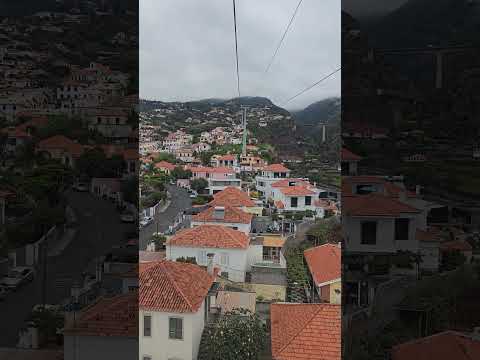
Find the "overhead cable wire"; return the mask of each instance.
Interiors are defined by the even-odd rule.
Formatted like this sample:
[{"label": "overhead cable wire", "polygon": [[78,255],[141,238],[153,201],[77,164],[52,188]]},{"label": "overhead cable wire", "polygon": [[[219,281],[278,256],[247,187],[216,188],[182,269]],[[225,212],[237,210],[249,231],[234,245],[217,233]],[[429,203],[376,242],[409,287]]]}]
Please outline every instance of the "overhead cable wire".
[{"label": "overhead cable wire", "polygon": [[306,92],[314,87],[318,85],[322,82],[326,80],[332,76],[336,73],[341,70],[341,67],[340,67],[335,70],[322,78],[318,81],[304,89],[295,95],[289,98],[282,103],[284,105],[294,99]]}]

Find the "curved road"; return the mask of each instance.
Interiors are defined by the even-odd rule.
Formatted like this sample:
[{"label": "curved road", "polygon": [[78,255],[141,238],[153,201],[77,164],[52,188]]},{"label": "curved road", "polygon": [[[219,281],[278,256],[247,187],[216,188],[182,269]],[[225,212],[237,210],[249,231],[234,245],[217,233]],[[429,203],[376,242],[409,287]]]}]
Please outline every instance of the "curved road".
[{"label": "curved road", "polygon": [[178,188],[178,187],[168,185],[168,191],[171,196],[171,203],[165,211],[155,215],[154,221],[140,230],[139,239],[139,250],[145,250],[148,243],[151,238],[152,234],[158,231],[163,232],[168,229],[168,226],[173,224],[175,218],[178,214],[191,207],[192,203],[188,193],[185,189]]},{"label": "curved road", "polygon": [[[75,281],[81,280],[81,275],[94,259],[105,254],[115,245],[125,244],[127,240],[127,234],[136,230],[135,225],[122,223],[118,212],[113,204],[107,200],[98,199],[89,193],[68,192],[67,197],[69,203],[76,213],[77,219],[77,231],[73,239],[59,256],[47,258],[46,304],[55,304],[70,296],[70,288]],[[37,274],[34,281],[9,294],[5,300],[0,303],[0,317],[2,321],[0,327],[0,347],[14,347],[17,342],[18,331],[23,327],[24,321],[34,305],[42,303],[43,275],[43,268],[40,264],[37,269]]]}]

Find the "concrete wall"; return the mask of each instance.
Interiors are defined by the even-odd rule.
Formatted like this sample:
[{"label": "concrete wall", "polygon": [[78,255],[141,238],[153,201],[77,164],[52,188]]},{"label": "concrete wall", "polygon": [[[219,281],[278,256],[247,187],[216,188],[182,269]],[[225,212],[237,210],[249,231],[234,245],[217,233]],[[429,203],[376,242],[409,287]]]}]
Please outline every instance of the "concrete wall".
[{"label": "concrete wall", "polygon": [[78,336],[68,335],[64,337],[64,360],[81,360],[85,359],[92,360],[104,360],[106,359],[125,360],[137,359],[139,346],[138,338],[116,337],[84,336]]}]

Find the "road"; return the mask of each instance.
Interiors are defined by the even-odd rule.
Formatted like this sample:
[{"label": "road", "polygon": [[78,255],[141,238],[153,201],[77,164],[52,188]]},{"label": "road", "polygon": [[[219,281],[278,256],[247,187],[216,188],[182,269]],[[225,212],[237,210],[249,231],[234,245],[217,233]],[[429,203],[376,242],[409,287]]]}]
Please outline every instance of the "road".
[{"label": "road", "polygon": [[168,226],[173,224],[175,218],[178,214],[191,207],[192,203],[187,191],[178,187],[169,185],[168,190],[171,196],[171,204],[164,212],[156,214],[154,221],[147,226],[141,229],[140,232],[139,246],[140,250],[145,250],[149,241],[151,238],[152,234],[158,231],[162,232],[168,229]]},{"label": "road", "polygon": [[[75,237],[69,244],[60,256],[47,258],[47,278],[45,290],[47,304],[57,304],[70,295],[70,288],[74,281],[80,281],[82,273],[91,262],[97,257],[103,255],[109,251],[113,245],[119,245],[127,241],[127,233],[137,231],[133,224],[125,224],[120,221],[119,215],[113,204],[106,200],[98,199],[87,193],[69,192],[67,197],[77,216],[78,225]],[[39,266],[35,280],[7,296],[6,300],[0,303],[0,316],[2,320],[0,342],[0,347],[16,346],[18,333],[23,326],[26,318],[34,305],[42,303],[42,282],[43,267]]]}]

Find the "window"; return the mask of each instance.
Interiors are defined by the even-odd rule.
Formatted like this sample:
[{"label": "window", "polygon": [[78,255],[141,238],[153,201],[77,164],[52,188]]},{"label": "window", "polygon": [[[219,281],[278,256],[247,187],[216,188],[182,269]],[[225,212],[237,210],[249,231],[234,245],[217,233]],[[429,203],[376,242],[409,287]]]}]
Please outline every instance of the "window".
[{"label": "window", "polygon": [[183,319],[181,318],[176,318],[173,317],[169,318],[169,338],[172,339],[179,339],[179,340],[183,339]]},{"label": "window", "polygon": [[363,244],[374,245],[376,244],[376,240],[377,224],[375,221],[366,221],[361,223],[361,243]]},{"label": "window", "polygon": [[409,219],[407,218],[401,218],[399,219],[395,219],[395,240],[408,240],[409,236]]},{"label": "window", "polygon": [[226,279],[230,278],[229,277],[229,273],[227,272],[221,272],[221,277],[225,278]]},{"label": "window", "polygon": [[360,195],[370,194],[370,193],[378,191],[374,185],[364,184],[359,184],[356,189],[356,193]]},{"label": "window", "polygon": [[220,264],[223,265],[227,265],[229,264],[229,260],[228,253],[221,253],[220,256]]},{"label": "window", "polygon": [[311,204],[311,196],[306,196],[305,199],[305,204],[306,206],[310,206]]},{"label": "window", "polygon": [[205,264],[207,261],[206,251],[202,250],[200,250],[198,256],[198,264]]},{"label": "window", "polygon": [[149,315],[144,315],[143,322],[143,335],[147,337],[150,337],[151,335],[151,316]]},{"label": "window", "polygon": [[296,197],[292,197],[291,200],[291,207],[294,208],[298,206],[298,198]]}]

